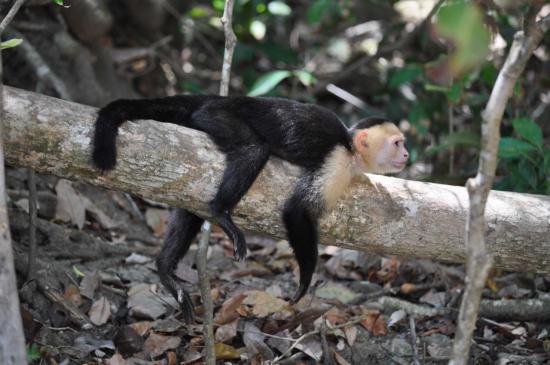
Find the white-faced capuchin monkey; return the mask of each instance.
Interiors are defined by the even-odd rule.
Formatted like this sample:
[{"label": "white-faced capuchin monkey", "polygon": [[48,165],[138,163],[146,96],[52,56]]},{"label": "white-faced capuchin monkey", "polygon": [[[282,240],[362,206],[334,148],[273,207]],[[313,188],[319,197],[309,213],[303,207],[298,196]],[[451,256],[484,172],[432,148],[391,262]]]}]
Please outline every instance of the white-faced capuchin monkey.
[{"label": "white-faced capuchin monkey", "polygon": [[[231,219],[231,212],[250,187],[270,157],[277,157],[303,168],[303,174],[284,206],[282,217],[299,266],[300,282],[292,301],[297,302],[308,290],[317,261],[318,220],[322,214],[331,208],[347,187],[355,174],[367,172],[383,174],[400,172],[405,167],[409,155],[404,145],[404,136],[395,125],[382,118],[365,119],[348,129],[334,113],[322,107],[279,98],[200,96],[176,96],[149,100],[117,100],[100,109],[96,123],[93,145],[93,163],[102,170],[112,169],[116,163],[116,137],[119,126],[127,120],[148,119],[189,127],[207,133],[226,158],[226,166],[218,190],[210,204],[213,219],[233,241],[236,259],[244,259],[247,251],[244,235]],[[180,304],[186,322],[193,320],[193,306],[189,296],[173,273],[178,261],[184,256],[203,223],[203,219],[185,209],[177,209],[172,213],[164,245],[157,259],[157,264],[160,280]]]}]

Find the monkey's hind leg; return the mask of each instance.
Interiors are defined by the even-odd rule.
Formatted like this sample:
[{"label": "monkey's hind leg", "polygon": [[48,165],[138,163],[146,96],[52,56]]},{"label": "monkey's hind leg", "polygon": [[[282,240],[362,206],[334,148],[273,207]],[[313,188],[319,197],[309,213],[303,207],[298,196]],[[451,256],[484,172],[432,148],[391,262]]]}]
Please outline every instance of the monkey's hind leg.
[{"label": "monkey's hind leg", "polygon": [[306,294],[311,282],[316,266],[318,254],[318,246],[317,219],[315,213],[310,207],[306,199],[309,192],[307,187],[302,186],[305,180],[303,178],[291,197],[285,204],[283,212],[283,219],[287,232],[290,246],[293,248],[299,267],[300,276],[298,289],[292,299],[293,304],[297,302]]},{"label": "monkey's hind leg", "polygon": [[179,304],[185,321],[188,323],[193,323],[193,305],[188,293],[182,286],[178,278],[173,274],[179,261],[187,252],[193,239],[198,233],[204,221],[203,219],[183,209],[174,209],[171,214],[168,228],[164,244],[156,260],[158,273],[160,280]]},{"label": "monkey's hind leg", "polygon": [[236,260],[243,260],[246,256],[247,250],[245,238],[242,232],[234,223],[230,215],[231,212],[240,200],[246,193],[263,168],[269,157],[269,150],[268,145],[260,144],[246,145],[226,153],[226,167],[220,185],[216,194],[210,205],[212,213],[216,222],[230,238],[234,245],[234,252]]}]

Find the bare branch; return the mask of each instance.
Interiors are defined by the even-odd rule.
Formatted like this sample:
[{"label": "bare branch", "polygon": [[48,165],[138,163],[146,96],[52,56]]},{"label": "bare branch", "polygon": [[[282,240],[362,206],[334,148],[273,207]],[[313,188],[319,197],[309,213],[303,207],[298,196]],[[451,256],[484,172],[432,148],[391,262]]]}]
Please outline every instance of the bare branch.
[{"label": "bare branch", "polygon": [[547,27],[547,20],[542,19],[539,23],[527,22],[535,25],[529,28],[527,36],[523,31],[517,32],[504,65],[499,73],[486,107],[482,115],[483,119],[481,129],[482,148],[480,154],[479,168],[476,177],[468,180],[466,185],[469,193],[470,208],[468,221],[466,227],[466,248],[468,256],[467,263],[466,286],[461,305],[453,350],[452,365],[467,365],[473,332],[478,313],[481,294],[493,261],[492,256],[487,249],[485,242],[486,227],[485,216],[486,205],[490,190],[492,186],[496,170],[498,146],[500,138],[500,126],[506,105],[513,91],[514,86],[534,50],[540,42]]},{"label": "bare branch", "polygon": [[226,0],[224,11],[221,21],[224,27],[225,37],[225,49],[222,70],[222,74],[220,86],[220,95],[227,96],[229,88],[231,67],[234,50],[237,40],[234,32],[232,26],[233,8],[234,0]]},{"label": "bare branch", "polygon": [[[22,365],[27,363],[23,330],[20,311],[11,240],[6,202],[5,168],[4,159],[4,126],[6,114],[4,103],[4,93],[2,81],[3,74],[1,53],[0,49],[0,308],[2,308],[0,315],[0,363],[8,365]],[[0,23],[0,41],[4,30],[14,18],[18,10],[23,4],[25,0],[17,0]]]},{"label": "bare branch", "polygon": [[[208,276],[207,258],[207,254],[211,230],[210,222],[205,221],[202,227],[198,250],[196,256],[197,269],[199,274],[199,283],[203,305],[203,333],[205,340],[204,356],[206,365],[215,365],[216,361],[214,348],[213,319],[213,307],[210,289],[210,284]],[[225,44],[224,57],[222,67],[222,75],[220,83],[220,96],[228,96],[230,80],[230,74],[234,50],[236,43],[236,37],[233,31],[232,24],[232,19],[234,0],[226,0],[224,11],[221,21],[224,27],[225,39]]]},{"label": "bare branch", "polygon": [[9,24],[10,24],[17,13],[26,0],[16,0],[12,7],[10,9],[5,17],[0,23],[0,33],[1,35]]}]

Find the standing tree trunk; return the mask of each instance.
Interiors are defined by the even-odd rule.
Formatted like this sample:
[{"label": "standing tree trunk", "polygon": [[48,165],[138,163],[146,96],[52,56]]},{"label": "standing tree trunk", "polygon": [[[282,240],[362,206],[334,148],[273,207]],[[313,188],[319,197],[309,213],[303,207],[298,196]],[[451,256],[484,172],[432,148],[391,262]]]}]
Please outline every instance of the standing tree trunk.
[{"label": "standing tree trunk", "polygon": [[[21,365],[27,363],[26,358],[25,343],[21,318],[14,266],[9,225],[6,202],[6,190],[5,179],[3,134],[4,114],[3,86],[2,81],[2,59],[0,54],[0,364],[7,365]],[[24,0],[17,0],[7,14],[0,24],[0,41],[3,32],[24,2]]]}]

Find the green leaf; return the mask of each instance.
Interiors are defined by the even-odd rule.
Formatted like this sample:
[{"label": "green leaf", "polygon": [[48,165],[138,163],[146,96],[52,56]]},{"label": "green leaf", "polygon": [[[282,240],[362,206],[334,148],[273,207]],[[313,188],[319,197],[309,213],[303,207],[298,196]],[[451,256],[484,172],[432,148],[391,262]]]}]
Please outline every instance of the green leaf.
[{"label": "green leaf", "polygon": [[257,96],[266,94],[274,88],[283,80],[293,74],[289,71],[285,70],[279,70],[277,71],[273,71],[262,76],[258,79],[256,81],[247,95],[250,96]]},{"label": "green leaf", "polygon": [[544,171],[547,179],[550,179],[550,149],[545,149],[544,152]]},{"label": "green leaf", "polygon": [[73,269],[74,274],[78,277],[85,277],[85,275],[78,267],[73,265],[72,269]]},{"label": "green leaf", "polygon": [[1,50],[10,48],[15,47],[21,44],[23,40],[19,38],[14,38],[9,40],[1,42],[0,46]]},{"label": "green leaf", "polygon": [[500,139],[499,147],[498,156],[502,158],[511,158],[520,157],[525,154],[536,151],[536,147],[526,142],[513,138],[505,137]]},{"label": "green leaf", "polygon": [[312,85],[316,80],[312,73],[306,71],[300,70],[302,71],[294,71],[293,73],[300,81],[303,85],[307,87]]},{"label": "green leaf", "polygon": [[201,18],[207,17],[210,13],[210,9],[205,6],[198,5],[190,9],[187,14],[192,18],[196,19]]},{"label": "green leaf", "polygon": [[449,102],[455,104],[459,102],[461,98],[462,94],[463,86],[461,82],[454,82],[449,91],[446,94],[447,98]]},{"label": "green leaf", "polygon": [[265,37],[266,31],[266,24],[259,20],[253,20],[250,24],[249,30],[253,37],[257,40],[261,40]]},{"label": "green leaf", "polygon": [[58,5],[64,6],[62,5],[64,5],[64,0],[51,0]]},{"label": "green leaf", "polygon": [[30,363],[41,358],[41,354],[39,348],[35,345],[37,344],[32,344],[31,346],[27,345],[26,351],[27,361]]},{"label": "green leaf", "polygon": [[400,69],[394,72],[391,76],[388,83],[389,87],[394,89],[404,84],[412,81],[424,72],[421,67],[417,65],[411,65]]},{"label": "green leaf", "polygon": [[281,1],[273,1],[268,4],[268,9],[271,14],[276,15],[283,16],[287,16],[291,14],[292,10],[287,4]]},{"label": "green leaf", "polygon": [[448,94],[446,93],[450,92],[450,88],[443,86],[435,84],[433,84],[427,83],[429,84],[425,84],[424,87],[426,91],[438,92]]},{"label": "green leaf", "polygon": [[440,36],[449,39],[454,46],[454,50],[450,58],[451,64],[451,70],[455,76],[462,75],[483,62],[489,50],[490,35],[483,23],[483,15],[479,8],[474,4],[470,2],[456,2],[441,7],[437,15],[436,28]]},{"label": "green leaf", "polygon": [[532,164],[524,163],[520,163],[518,167],[519,167],[518,170],[520,175],[527,185],[534,190],[536,190],[537,186],[537,172],[535,168]]},{"label": "green leaf", "polygon": [[519,118],[514,120],[513,121],[513,128],[517,134],[528,142],[534,145],[539,148],[542,148],[543,142],[543,137],[541,128],[532,120],[529,118]]},{"label": "green leaf", "polygon": [[307,20],[309,24],[313,25],[318,23],[322,20],[323,16],[327,14],[335,5],[334,0],[317,0],[308,8],[307,15]]}]

